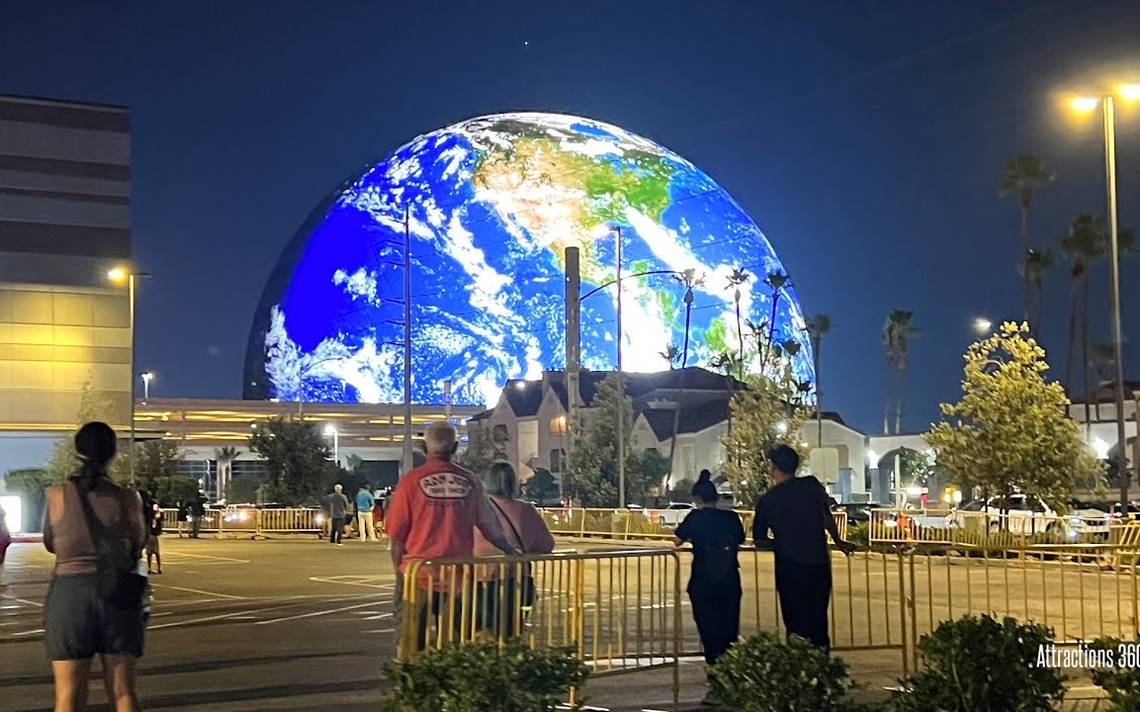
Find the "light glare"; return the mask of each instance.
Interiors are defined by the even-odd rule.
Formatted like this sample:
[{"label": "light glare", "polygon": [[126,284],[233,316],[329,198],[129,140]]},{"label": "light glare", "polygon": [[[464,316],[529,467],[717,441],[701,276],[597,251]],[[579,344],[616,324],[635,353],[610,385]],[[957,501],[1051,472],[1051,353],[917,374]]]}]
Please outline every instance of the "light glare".
[{"label": "light glare", "polygon": [[1140,98],[1140,84],[1124,84],[1118,87],[1117,93],[1124,99],[1130,101],[1134,101]]},{"label": "light glare", "polygon": [[1070,106],[1073,110],[1084,113],[1090,112],[1096,109],[1099,104],[1099,100],[1092,97],[1076,97],[1070,100]]}]

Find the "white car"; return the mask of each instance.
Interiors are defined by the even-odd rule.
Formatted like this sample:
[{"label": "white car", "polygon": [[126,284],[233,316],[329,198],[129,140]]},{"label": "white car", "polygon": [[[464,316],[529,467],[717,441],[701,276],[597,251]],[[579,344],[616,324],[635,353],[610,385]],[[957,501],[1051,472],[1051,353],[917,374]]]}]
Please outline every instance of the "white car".
[{"label": "white car", "polygon": [[1106,512],[1087,508],[1074,510],[1066,514],[1059,514],[1037,497],[1017,492],[1007,498],[1003,496],[992,497],[985,503],[976,501],[962,507],[951,516],[955,525],[964,528],[978,525],[971,522],[985,521],[989,531],[1005,530],[1018,535],[1053,533],[1074,541],[1083,537],[1092,538],[1108,537],[1110,516]]},{"label": "white car", "polygon": [[666,508],[658,512],[660,524],[670,528],[677,528],[690,511],[694,510],[695,506],[690,503],[671,502]]}]

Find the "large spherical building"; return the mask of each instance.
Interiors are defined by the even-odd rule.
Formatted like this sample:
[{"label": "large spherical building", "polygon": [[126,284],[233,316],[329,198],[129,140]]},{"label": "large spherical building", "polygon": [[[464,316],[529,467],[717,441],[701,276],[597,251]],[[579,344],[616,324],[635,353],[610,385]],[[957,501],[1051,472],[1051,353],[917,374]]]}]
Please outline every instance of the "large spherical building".
[{"label": "large spherical building", "polygon": [[[245,374],[245,397],[304,401],[401,402],[403,397],[403,244],[406,219],[411,241],[413,402],[441,403],[445,379],[451,381],[453,402],[467,404],[493,402],[506,379],[539,377],[544,369],[564,368],[564,248],[580,247],[583,294],[615,277],[615,228],[621,227],[623,251],[623,366],[632,371],[659,371],[670,367],[662,352],[684,343],[685,290],[669,273],[629,277],[639,273],[689,270],[703,281],[695,288],[691,314],[689,365],[706,365],[722,352],[736,353],[739,347],[733,269],[743,268],[749,274],[738,299],[742,322],[767,323],[774,299],[764,275],[784,270],[769,242],[741,207],[701,170],[663,147],[611,125],[568,115],[516,113],[478,117],[416,138],[336,190],[315,211],[287,247],[265,289],[250,337]],[[596,370],[614,368],[616,290],[610,287],[582,300],[582,367]],[[813,381],[812,357],[797,296],[786,286],[775,301],[775,341],[800,344],[789,362],[798,381]]]}]

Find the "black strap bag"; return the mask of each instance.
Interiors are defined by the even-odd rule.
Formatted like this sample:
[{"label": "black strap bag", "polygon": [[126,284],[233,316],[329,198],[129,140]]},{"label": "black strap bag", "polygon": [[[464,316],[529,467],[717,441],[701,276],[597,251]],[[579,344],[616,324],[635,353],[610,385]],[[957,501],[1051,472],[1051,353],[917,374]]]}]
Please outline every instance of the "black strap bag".
[{"label": "black strap bag", "polygon": [[[75,482],[75,487],[96,552],[97,588],[98,595],[114,608],[121,610],[140,610],[148,579],[136,572],[138,557],[131,549],[131,544],[109,530],[97,517],[89,500],[89,493],[85,492]],[[129,521],[130,514],[126,505],[119,499],[124,523]]]}]

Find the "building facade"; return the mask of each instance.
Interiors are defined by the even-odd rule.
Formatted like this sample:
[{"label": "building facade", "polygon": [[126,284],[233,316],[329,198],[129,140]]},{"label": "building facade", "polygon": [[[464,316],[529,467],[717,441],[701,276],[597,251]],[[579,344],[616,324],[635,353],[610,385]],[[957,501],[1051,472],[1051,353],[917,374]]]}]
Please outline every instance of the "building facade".
[{"label": "building facade", "polygon": [[132,379],[130,371],[131,335],[130,305],[126,291],[107,282],[107,271],[131,260],[131,144],[129,111],[125,107],[0,96],[0,474],[36,458],[63,431],[70,430],[81,416],[98,417],[122,429],[128,425]]}]

